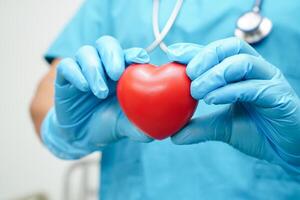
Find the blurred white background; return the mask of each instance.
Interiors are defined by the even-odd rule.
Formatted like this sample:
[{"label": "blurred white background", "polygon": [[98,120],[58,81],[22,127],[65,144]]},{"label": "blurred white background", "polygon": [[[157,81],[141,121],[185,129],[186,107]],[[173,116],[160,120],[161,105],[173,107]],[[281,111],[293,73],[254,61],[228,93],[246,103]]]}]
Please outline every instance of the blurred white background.
[{"label": "blurred white background", "polygon": [[42,192],[48,195],[50,200],[57,200],[62,199],[63,181],[63,176],[68,168],[73,162],[60,160],[51,155],[40,143],[34,132],[29,115],[29,104],[37,84],[41,77],[47,70],[47,65],[42,57],[47,48],[81,4],[83,0],[0,0],[0,63],[1,67],[0,76],[0,157],[0,199],[12,199],[34,193]]}]

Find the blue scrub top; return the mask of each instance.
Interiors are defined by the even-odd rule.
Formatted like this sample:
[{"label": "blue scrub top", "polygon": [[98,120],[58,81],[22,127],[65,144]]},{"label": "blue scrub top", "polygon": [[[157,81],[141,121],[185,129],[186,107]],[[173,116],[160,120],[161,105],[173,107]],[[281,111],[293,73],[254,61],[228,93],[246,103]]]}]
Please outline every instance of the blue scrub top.
[{"label": "blue scrub top", "polygon": [[[194,145],[178,146],[171,143],[169,139],[145,144],[124,140],[107,146],[103,151],[100,194],[102,200],[135,199],[162,199],[166,200],[173,199],[300,199],[300,177],[290,176],[278,166],[248,156],[221,142],[208,142]],[[124,0],[87,0],[49,49],[45,57],[49,61],[57,57],[73,56],[77,49],[82,45],[89,44],[93,45],[96,39],[103,35],[111,35],[117,38],[124,48],[137,47],[147,47],[154,39],[152,28],[152,0]],[[181,11],[174,25],[164,41],[168,44],[180,42],[188,42],[204,44],[220,39],[232,36],[236,21],[240,15],[251,8],[255,0],[185,0]],[[294,0],[280,1],[265,0],[262,9],[262,14],[273,20],[274,28],[270,36],[260,43],[254,46],[265,59],[280,68],[297,93],[300,94],[300,3]],[[160,10],[159,17],[162,30],[177,0],[163,0],[160,4]],[[158,47],[151,55],[151,62],[158,65],[169,61],[166,56]],[[220,106],[207,105],[200,101],[195,116],[206,114],[220,108]]]}]

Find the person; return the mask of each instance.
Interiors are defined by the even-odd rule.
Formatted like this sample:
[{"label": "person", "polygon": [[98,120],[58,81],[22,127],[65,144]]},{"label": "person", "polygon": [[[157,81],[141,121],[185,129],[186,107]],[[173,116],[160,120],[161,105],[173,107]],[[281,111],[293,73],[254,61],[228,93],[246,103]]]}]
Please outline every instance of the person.
[{"label": "person", "polygon": [[[295,1],[265,1],[261,12],[273,21],[273,29],[270,35],[262,41],[252,46],[239,39],[232,37],[236,20],[244,12],[250,9],[253,1],[204,1],[194,0],[184,1],[182,8],[174,24],[164,41],[168,46],[167,55],[159,48],[148,54],[144,49],[155,39],[152,33],[151,19],[152,1],[87,0],[48,50],[45,56],[51,67],[40,83],[31,106],[31,112],[36,129],[45,145],[56,156],[63,159],[79,159],[93,152],[102,151],[100,195],[102,199],[294,199],[300,198],[300,103],[298,95],[300,94],[300,43],[299,14],[300,4]],[[187,65],[186,72],[191,81],[191,94],[199,103],[192,120],[181,130],[170,138],[160,141],[154,140],[142,132],[129,121],[120,108],[115,91],[117,82],[127,66],[132,63],[151,63],[159,65],[171,61],[179,62]],[[175,4],[174,0],[165,0],[160,2],[159,24],[163,27]]]}]

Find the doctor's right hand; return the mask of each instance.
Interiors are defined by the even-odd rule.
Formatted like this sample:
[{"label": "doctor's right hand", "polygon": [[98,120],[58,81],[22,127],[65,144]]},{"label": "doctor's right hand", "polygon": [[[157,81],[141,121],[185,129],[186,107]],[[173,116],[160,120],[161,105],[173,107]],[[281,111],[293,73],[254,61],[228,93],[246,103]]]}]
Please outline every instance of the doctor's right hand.
[{"label": "doctor's right hand", "polygon": [[121,110],[115,94],[116,83],[125,69],[125,66],[132,63],[145,63],[149,62],[149,57],[145,50],[140,48],[134,48],[123,50],[117,40],[109,36],[104,36],[96,41],[95,47],[91,46],[82,46],[75,55],[75,59],[70,58],[66,58],[61,61],[58,66],[55,84],[55,105],[48,113],[43,122],[41,132],[43,141],[50,150],[57,156],[64,159],[77,159],[86,155],[94,151],[100,150],[109,143],[115,142],[123,138],[129,138],[136,141],[145,142],[150,142],[152,139],[145,135],[132,124],[129,121]]}]

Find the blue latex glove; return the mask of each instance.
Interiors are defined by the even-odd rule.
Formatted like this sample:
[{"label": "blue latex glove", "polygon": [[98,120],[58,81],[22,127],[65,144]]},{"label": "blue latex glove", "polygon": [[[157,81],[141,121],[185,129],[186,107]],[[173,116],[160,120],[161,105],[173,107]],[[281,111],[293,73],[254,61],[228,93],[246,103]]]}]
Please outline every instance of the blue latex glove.
[{"label": "blue latex glove", "polygon": [[176,144],[190,144],[213,140],[221,141],[229,144],[246,154],[278,164],[289,170],[300,173],[300,103],[299,98],[278,68],[277,68],[265,60],[248,44],[236,38],[230,38],[228,39],[220,40],[203,47],[193,44],[183,44],[183,43],[171,45],[168,53],[171,60],[187,64],[186,72],[192,81],[191,86],[191,94],[195,99],[199,100],[203,99],[207,104],[227,104],[229,106],[207,116],[203,116],[194,119],[171,139]]},{"label": "blue latex glove", "polygon": [[61,158],[68,159],[77,159],[101,148],[110,143],[117,141],[122,138],[129,138],[136,141],[145,142],[150,142],[152,139],[145,135],[134,126],[128,120],[121,110],[115,94],[116,81],[118,80],[125,69],[125,66],[131,63],[145,63],[149,62],[149,57],[145,50],[138,48],[134,48],[123,50],[117,40],[109,36],[104,36],[96,41],[95,47],[91,46],[84,46],[79,49],[74,59],[70,58],[66,58],[61,61],[58,66],[55,84],[55,105],[48,113],[43,122],[41,132],[43,141],[50,150],[56,155]]}]

